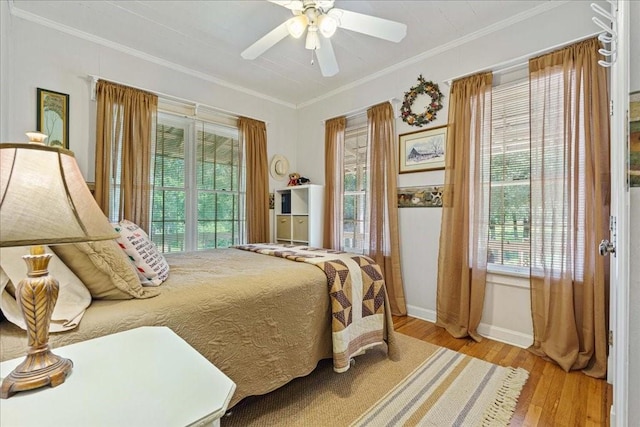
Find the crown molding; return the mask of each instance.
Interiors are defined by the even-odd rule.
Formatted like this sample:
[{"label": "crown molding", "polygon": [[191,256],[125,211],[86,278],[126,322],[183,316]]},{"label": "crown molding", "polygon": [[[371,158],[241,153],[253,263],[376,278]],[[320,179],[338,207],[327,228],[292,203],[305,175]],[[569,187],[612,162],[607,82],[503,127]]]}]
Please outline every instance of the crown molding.
[{"label": "crown molding", "polygon": [[10,13],[14,16],[60,31],[71,35],[127,54],[164,67],[231,89],[280,105],[296,110],[304,108],[369,82],[450,50],[508,27],[512,25],[561,6],[569,2],[571,0],[550,1],[474,32],[405,60],[360,79],[327,92],[320,96],[297,104],[282,100],[226,81],[209,74],[186,67],[120,44],[53,21],[16,7],[13,0],[8,0]]},{"label": "crown molding", "polygon": [[176,71],[240,92],[277,104],[293,109],[297,108],[296,104],[263,94],[226,81],[206,73],[189,68],[123,45],[85,32],[53,21],[46,18],[21,9],[15,6],[13,0],[9,0],[9,8],[12,15],[31,22],[45,26],[100,45]]},{"label": "crown molding", "polygon": [[485,36],[508,27],[514,24],[554,9],[569,2],[569,0],[563,0],[561,1],[550,1],[534,8],[528,10],[469,34],[405,60],[377,72],[328,92],[320,96],[301,103],[296,105],[298,109],[304,108],[348,90],[352,89],[383,76],[396,72],[401,69],[437,55]]}]

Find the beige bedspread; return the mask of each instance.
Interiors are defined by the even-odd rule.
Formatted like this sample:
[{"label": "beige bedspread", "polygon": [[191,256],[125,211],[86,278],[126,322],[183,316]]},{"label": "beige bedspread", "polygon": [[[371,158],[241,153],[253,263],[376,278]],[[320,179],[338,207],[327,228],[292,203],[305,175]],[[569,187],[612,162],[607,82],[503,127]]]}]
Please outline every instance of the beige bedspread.
[{"label": "beige bedspread", "polygon": [[[155,298],[117,301],[93,300],[77,330],[50,335],[50,345],[57,347],[141,326],[163,325],[169,327],[230,377],[238,385],[230,405],[249,395],[264,394],[281,386],[292,379],[310,373],[320,359],[332,357],[330,309],[325,274],[316,266],[234,249],[219,249],[210,251],[165,255],[171,267],[170,277],[159,289],[161,294]],[[0,324],[0,361],[23,356],[26,350],[26,333],[6,320]]]},{"label": "beige bedspread", "polygon": [[310,247],[305,245],[275,244],[248,244],[237,246],[237,248],[314,265],[321,269],[327,278],[327,290],[331,301],[333,360],[334,371],[341,373],[347,371],[351,365],[350,360],[371,347],[389,343],[390,354],[394,349],[392,320],[388,317],[390,309],[383,275],[379,266],[370,257],[341,251]]}]

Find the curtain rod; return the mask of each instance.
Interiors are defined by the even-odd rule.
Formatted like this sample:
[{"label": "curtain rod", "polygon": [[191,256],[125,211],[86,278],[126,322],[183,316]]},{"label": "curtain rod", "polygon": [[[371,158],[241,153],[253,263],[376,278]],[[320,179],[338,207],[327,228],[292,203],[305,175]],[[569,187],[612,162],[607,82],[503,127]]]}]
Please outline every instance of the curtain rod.
[{"label": "curtain rod", "polygon": [[597,36],[601,32],[596,32],[586,36],[582,37],[546,48],[537,51],[529,54],[523,55],[514,59],[502,62],[489,67],[487,67],[469,73],[446,79],[442,81],[450,87],[452,82],[455,80],[484,72],[492,71],[494,75],[497,74],[503,74],[518,68],[526,66],[528,63],[529,59],[542,55],[575,43]]},{"label": "curtain rod", "polygon": [[[91,80],[91,100],[95,102],[96,96],[96,85],[98,80],[103,80],[144,91],[157,95],[157,96],[167,100],[185,104],[186,105],[194,106],[196,110],[200,107],[206,108],[231,118],[248,117],[241,114],[211,106],[206,104],[200,103],[183,98],[152,90],[132,85],[122,82],[96,75],[89,74],[88,76]],[[253,119],[263,121],[267,126],[270,122],[257,118],[249,117]]]},{"label": "curtain rod", "polygon": [[[343,116],[347,119],[353,118],[361,114],[365,113],[369,107],[364,107],[366,108],[361,108],[349,111],[344,113],[333,117],[338,117]],[[397,107],[400,101],[396,98],[391,98],[387,100],[387,102],[391,103],[392,107],[394,111],[394,116],[396,116],[398,112],[397,111]],[[330,119],[326,119],[321,121],[321,125],[324,126],[326,121]],[[371,105],[377,105],[386,101],[381,101]]]}]

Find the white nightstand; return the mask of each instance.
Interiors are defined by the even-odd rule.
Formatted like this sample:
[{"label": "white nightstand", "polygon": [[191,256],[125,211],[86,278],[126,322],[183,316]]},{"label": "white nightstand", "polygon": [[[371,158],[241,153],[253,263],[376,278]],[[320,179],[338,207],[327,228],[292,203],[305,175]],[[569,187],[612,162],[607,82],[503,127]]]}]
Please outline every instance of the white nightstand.
[{"label": "white nightstand", "polygon": [[[55,354],[71,359],[74,365],[71,373],[64,383],[54,388],[46,387],[31,391],[17,393],[8,399],[0,399],[0,423],[1,427],[26,426],[70,427],[119,426],[164,426],[219,425],[219,419],[225,412],[235,389],[235,383],[167,327],[143,327],[54,349]],[[22,357],[0,363],[0,376],[5,377],[22,361]]]}]

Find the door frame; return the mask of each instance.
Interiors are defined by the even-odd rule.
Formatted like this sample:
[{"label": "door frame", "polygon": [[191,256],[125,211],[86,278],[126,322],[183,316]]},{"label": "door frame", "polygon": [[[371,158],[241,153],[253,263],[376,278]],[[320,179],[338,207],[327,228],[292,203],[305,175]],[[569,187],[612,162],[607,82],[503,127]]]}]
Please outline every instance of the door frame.
[{"label": "door frame", "polygon": [[629,225],[630,205],[627,164],[629,144],[630,32],[630,4],[625,1],[617,1],[616,21],[618,37],[614,46],[617,50],[617,57],[611,69],[611,150],[610,154],[611,168],[611,215],[615,222],[612,232],[616,234],[615,239],[616,252],[611,258],[610,307],[610,326],[613,342],[610,346],[609,363],[610,370],[609,380],[613,385],[613,401],[610,412],[610,426],[628,426],[629,320],[629,267],[630,233]]}]

